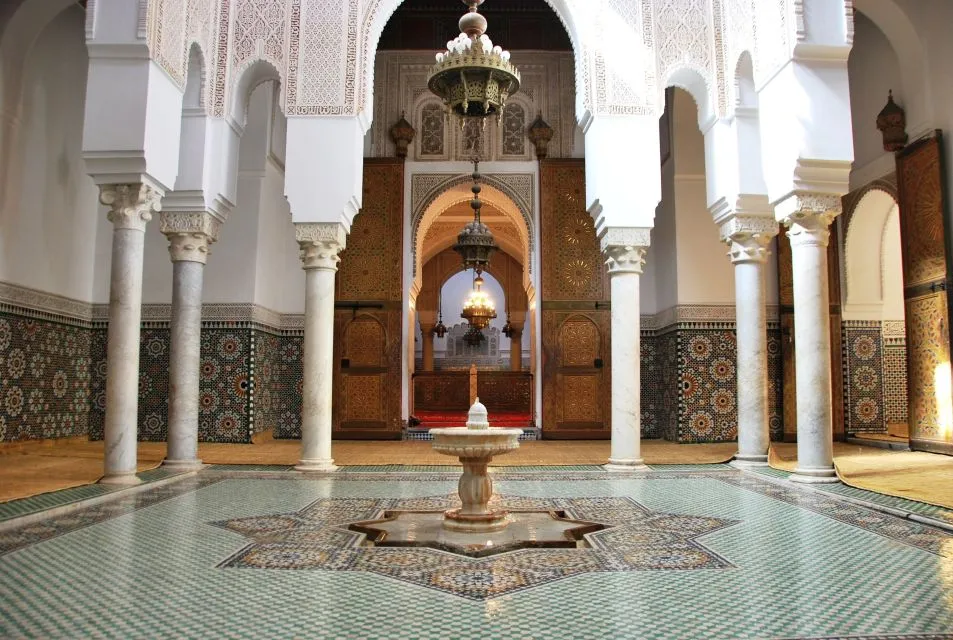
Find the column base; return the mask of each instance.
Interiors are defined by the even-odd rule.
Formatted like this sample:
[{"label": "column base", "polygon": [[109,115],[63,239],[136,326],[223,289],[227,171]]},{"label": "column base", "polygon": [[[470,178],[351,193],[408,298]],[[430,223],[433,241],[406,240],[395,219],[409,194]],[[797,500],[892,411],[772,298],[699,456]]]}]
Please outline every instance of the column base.
[{"label": "column base", "polygon": [[126,486],[134,486],[142,483],[142,480],[136,476],[136,471],[104,475],[103,477],[98,480],[98,484]]},{"label": "column base", "polygon": [[300,460],[298,464],[295,466],[295,470],[305,472],[330,472],[335,471],[339,468],[334,463],[333,459],[312,459],[310,460]]},{"label": "column base", "polygon": [[740,468],[763,467],[769,466],[767,454],[763,455],[755,455],[743,454],[737,453],[734,457],[728,464],[733,467]]},{"label": "column base", "polygon": [[641,471],[645,471],[649,469],[645,464],[643,458],[633,459],[616,459],[610,458],[607,464],[603,465],[602,468],[607,471],[614,472]]},{"label": "column base", "polygon": [[807,484],[824,484],[839,483],[840,481],[836,474],[836,470],[833,468],[806,469],[796,468],[788,479],[792,482]]},{"label": "column base", "polygon": [[162,461],[161,465],[177,471],[194,471],[202,469],[205,466],[200,459],[184,460],[168,459],[168,458]]}]

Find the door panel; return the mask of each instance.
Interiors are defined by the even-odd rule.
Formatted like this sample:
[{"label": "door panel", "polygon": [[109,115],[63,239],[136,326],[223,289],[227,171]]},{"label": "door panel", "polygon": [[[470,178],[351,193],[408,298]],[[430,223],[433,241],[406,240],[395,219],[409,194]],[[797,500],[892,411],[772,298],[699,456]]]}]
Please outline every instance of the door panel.
[{"label": "door panel", "polygon": [[953,454],[953,410],[950,391],[949,258],[947,251],[949,230],[946,224],[946,198],[944,181],[941,134],[937,131],[935,135],[907,146],[897,157],[897,167],[904,279],[905,314],[907,339],[907,381],[911,448]]}]

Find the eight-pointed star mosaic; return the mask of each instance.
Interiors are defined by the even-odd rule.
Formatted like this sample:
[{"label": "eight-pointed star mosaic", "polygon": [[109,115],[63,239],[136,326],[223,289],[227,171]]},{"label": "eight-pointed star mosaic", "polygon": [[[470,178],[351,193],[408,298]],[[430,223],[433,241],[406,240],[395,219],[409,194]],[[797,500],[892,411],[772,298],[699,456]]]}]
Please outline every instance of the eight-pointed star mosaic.
[{"label": "eight-pointed star mosaic", "polygon": [[249,537],[253,541],[218,566],[233,567],[370,572],[474,600],[487,599],[586,573],[633,571],[711,569],[732,568],[731,563],[703,545],[699,537],[735,524],[739,521],[710,517],[654,512],[630,498],[611,497],[581,498],[532,498],[496,495],[493,500],[510,511],[529,510],[564,511],[568,518],[605,524],[608,528],[585,536],[586,545],[573,549],[528,548],[479,559],[430,548],[365,546],[365,534],[349,531],[348,524],[379,518],[386,511],[438,511],[459,505],[454,495],[409,499],[321,498],[297,512],[240,518],[210,523]]}]

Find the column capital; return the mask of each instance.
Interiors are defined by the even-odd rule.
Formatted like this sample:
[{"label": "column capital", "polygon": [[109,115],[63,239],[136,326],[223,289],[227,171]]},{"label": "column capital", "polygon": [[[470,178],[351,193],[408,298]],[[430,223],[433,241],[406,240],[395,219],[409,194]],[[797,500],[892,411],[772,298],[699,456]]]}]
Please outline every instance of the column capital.
[{"label": "column capital", "polygon": [[609,227],[602,234],[600,238],[601,248],[606,257],[610,276],[622,273],[631,273],[642,274],[644,265],[646,253],[650,244],[650,228],[642,227]]},{"label": "column capital", "polygon": [[812,246],[827,247],[830,235],[829,226],[835,217],[841,213],[841,196],[834,194],[812,193],[794,193],[778,203],[775,209],[777,220],[788,228],[788,236],[793,246]]},{"label": "column capital", "polygon": [[147,224],[152,218],[153,213],[161,211],[161,192],[150,184],[142,182],[122,184],[106,184],[100,185],[100,202],[110,208],[106,218],[113,223],[115,229],[130,229],[144,232]]},{"label": "column capital", "polygon": [[729,247],[729,256],[734,264],[755,262],[765,264],[769,253],[767,248],[771,241],[778,233],[778,224],[772,217],[762,216],[734,216],[721,224],[719,229],[721,238]]},{"label": "column capital", "polygon": [[160,213],[160,231],[168,237],[170,244],[169,249],[172,262],[189,261],[205,264],[209,251],[209,246],[217,241],[221,225],[219,220],[207,212],[201,211],[190,212],[180,211]]},{"label": "column capital", "polygon": [[346,240],[346,233],[343,224],[336,223],[295,223],[295,229],[296,239],[301,249],[300,254],[304,270],[316,269],[336,271],[340,260],[339,253],[345,248]]}]

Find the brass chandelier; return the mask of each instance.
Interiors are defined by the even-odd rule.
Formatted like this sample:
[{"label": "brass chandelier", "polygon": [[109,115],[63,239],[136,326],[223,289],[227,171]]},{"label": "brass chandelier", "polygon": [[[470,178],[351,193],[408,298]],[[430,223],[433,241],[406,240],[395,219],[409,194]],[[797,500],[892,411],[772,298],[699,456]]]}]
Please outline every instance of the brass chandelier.
[{"label": "brass chandelier", "polygon": [[436,54],[436,63],[431,69],[428,80],[428,88],[442,100],[449,111],[464,118],[471,117],[484,118],[491,115],[501,116],[507,99],[520,88],[520,76],[518,70],[510,62],[510,53],[493,43],[485,33],[488,21],[476,11],[485,0],[462,0],[470,9],[458,22],[461,33],[454,40],[447,42],[447,50]]},{"label": "brass chandelier", "polygon": [[[520,74],[511,62],[509,52],[493,44],[486,34],[487,22],[477,9],[485,0],[462,0],[470,9],[458,22],[461,33],[454,40],[447,42],[447,50],[436,54],[436,64],[431,68],[428,80],[428,88],[443,101],[448,113],[458,117],[462,127],[469,120],[479,120],[482,131],[487,117],[494,115],[501,119],[507,99],[520,88]],[[475,217],[460,232],[453,248],[462,256],[464,269],[473,269],[478,277],[489,263],[490,257],[498,247],[489,228],[480,219],[482,203],[480,199],[479,144],[475,144],[473,151],[474,168],[471,206]]]},{"label": "brass chandelier", "polygon": [[481,331],[487,327],[493,319],[497,317],[494,304],[487,294],[480,289],[483,283],[482,277],[478,276],[474,281],[474,287],[464,305],[461,315],[462,318],[466,319],[470,327],[477,331]]}]

